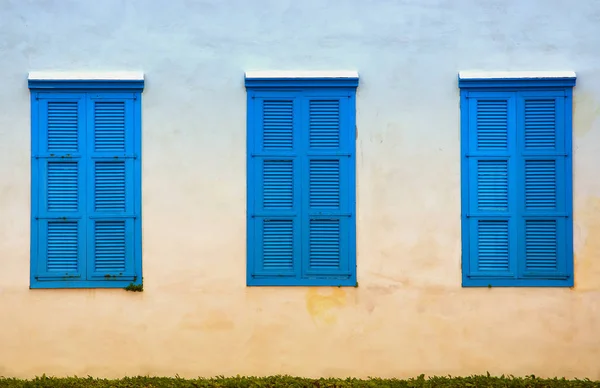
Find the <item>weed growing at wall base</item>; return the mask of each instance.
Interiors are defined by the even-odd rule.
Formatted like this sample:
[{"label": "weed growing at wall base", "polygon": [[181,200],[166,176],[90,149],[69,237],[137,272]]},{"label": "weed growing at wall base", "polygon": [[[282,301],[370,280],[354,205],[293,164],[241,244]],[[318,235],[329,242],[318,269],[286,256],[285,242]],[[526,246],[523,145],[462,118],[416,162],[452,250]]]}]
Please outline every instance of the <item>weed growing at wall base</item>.
[{"label": "weed growing at wall base", "polygon": [[229,378],[221,377],[206,379],[202,378],[196,379],[145,377],[124,378],[117,380],[86,378],[53,378],[44,376],[29,380],[24,380],[8,378],[0,378],[0,388],[18,388],[22,387],[49,388],[149,388],[176,387],[227,388],[231,387],[256,388],[290,387],[297,388],[367,388],[385,387],[428,388],[439,387],[456,388],[463,387],[480,388],[484,387],[489,388],[535,388],[600,387],[600,381],[583,380],[551,379],[544,379],[533,376],[523,378],[511,377],[474,376],[468,377],[436,377],[426,378],[422,375],[408,380],[371,378],[366,380],[354,379],[313,379],[284,376],[260,377],[233,377]]}]

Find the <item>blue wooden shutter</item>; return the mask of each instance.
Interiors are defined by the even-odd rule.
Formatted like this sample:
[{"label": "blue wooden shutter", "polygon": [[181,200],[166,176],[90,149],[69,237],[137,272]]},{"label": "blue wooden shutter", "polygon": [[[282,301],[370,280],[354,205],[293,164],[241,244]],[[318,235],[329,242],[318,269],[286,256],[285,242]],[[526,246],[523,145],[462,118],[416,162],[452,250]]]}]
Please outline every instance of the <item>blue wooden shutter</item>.
[{"label": "blue wooden shutter", "polygon": [[303,233],[303,272],[305,276],[315,278],[334,278],[347,279],[351,277],[350,267],[353,241],[352,225],[354,207],[352,202],[354,157],[353,151],[354,129],[350,122],[350,101],[348,97],[329,96],[325,94],[321,97],[307,97],[304,101],[303,110],[307,119],[303,126],[303,136],[306,153],[303,163],[302,185],[303,193],[302,219]]},{"label": "blue wooden shutter", "polygon": [[37,109],[37,120],[38,128],[34,128],[33,161],[34,165],[33,182],[33,202],[32,251],[35,268],[32,275],[38,280],[78,280],[85,277],[86,270],[85,255],[85,197],[84,193],[85,171],[85,162],[84,158],[86,137],[84,120],[85,102],[84,96],[80,94],[43,94],[38,96],[33,109]]},{"label": "blue wooden shutter", "polygon": [[279,277],[285,285],[285,279],[292,279],[300,277],[300,192],[299,188],[300,166],[298,135],[299,106],[297,96],[293,94],[285,95],[278,94],[272,97],[255,97],[251,112],[253,133],[248,138],[252,141],[249,179],[253,190],[250,194],[249,213],[251,220],[251,237],[253,241],[251,252],[251,276],[268,278]]},{"label": "blue wooden shutter", "polygon": [[88,260],[88,280],[135,280],[136,219],[137,215],[134,170],[138,162],[134,147],[135,141],[135,132],[134,95],[130,93],[90,95],[88,101],[88,124],[90,140],[88,144],[88,210],[89,220],[87,228],[88,244],[87,254]]},{"label": "blue wooden shutter", "polygon": [[549,92],[520,92],[518,98],[520,145],[522,180],[520,195],[520,203],[519,236],[521,236],[519,258],[519,276],[525,278],[562,279],[568,278],[567,269],[568,249],[566,228],[568,219],[567,192],[571,185],[567,183],[567,155],[565,123],[565,92]]},{"label": "blue wooden shutter", "polygon": [[517,209],[515,205],[516,153],[516,122],[514,93],[470,93],[469,98],[469,117],[467,158],[469,175],[468,210],[467,218],[469,225],[470,244],[469,249],[469,276],[473,278],[511,278],[516,276],[517,228]]}]

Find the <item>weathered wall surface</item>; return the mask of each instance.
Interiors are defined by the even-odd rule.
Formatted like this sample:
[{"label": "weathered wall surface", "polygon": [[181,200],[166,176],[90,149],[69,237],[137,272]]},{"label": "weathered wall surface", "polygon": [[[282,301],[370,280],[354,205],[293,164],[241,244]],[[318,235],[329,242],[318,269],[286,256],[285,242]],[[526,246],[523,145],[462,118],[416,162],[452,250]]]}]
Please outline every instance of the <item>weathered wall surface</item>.
[{"label": "weathered wall surface", "polygon": [[[0,376],[32,376],[36,374],[114,376],[143,374],[188,376],[292,374],[310,376],[413,376],[419,374],[509,373],[600,378],[600,119],[600,4],[594,0],[578,0],[575,6],[563,1],[473,0],[303,0],[158,1],[4,0],[0,5]],[[573,70],[578,73],[574,113],[575,288],[571,289],[463,289],[460,285],[460,176],[458,70]],[[143,98],[143,241],[144,293],[119,290],[29,290],[30,139],[29,98],[25,75],[32,70],[144,70],[147,80]],[[357,98],[358,288],[246,288],[245,283],[245,101],[244,70],[359,70],[361,77]]]}]

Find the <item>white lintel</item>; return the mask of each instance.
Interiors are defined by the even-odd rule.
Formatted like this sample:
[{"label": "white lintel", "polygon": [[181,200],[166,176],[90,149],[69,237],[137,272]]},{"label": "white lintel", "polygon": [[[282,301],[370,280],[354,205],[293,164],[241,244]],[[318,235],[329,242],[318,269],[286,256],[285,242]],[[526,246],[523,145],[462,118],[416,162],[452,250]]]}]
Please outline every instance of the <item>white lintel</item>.
[{"label": "white lintel", "polygon": [[244,74],[246,79],[261,79],[284,78],[300,79],[307,78],[358,78],[358,71],[248,71]]},{"label": "white lintel", "polygon": [[96,81],[109,80],[140,81],[144,81],[144,73],[137,71],[31,71],[28,76],[28,80],[92,80]]},{"label": "white lintel", "polygon": [[576,73],[573,71],[459,71],[459,79],[465,80],[472,79],[523,79],[556,78],[576,78]]}]

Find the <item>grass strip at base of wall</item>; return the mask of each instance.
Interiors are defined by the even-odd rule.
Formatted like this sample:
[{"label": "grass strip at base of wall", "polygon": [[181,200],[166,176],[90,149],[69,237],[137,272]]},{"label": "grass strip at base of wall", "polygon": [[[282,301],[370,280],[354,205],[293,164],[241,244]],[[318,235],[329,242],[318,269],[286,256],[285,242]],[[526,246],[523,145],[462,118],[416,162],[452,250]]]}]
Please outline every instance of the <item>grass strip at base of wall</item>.
[{"label": "grass strip at base of wall", "polygon": [[57,378],[43,376],[28,380],[0,377],[0,388],[165,388],[169,387],[182,388],[186,387],[201,388],[273,388],[277,387],[292,388],[373,388],[381,387],[397,388],[432,388],[436,387],[459,388],[465,387],[474,388],[518,388],[561,388],[574,387],[581,388],[596,387],[600,388],[600,381],[592,381],[588,379],[578,380],[571,380],[555,378],[551,379],[538,378],[532,375],[524,378],[510,376],[506,377],[481,376],[459,377],[432,377],[426,378],[422,375],[416,378],[406,379],[387,379],[373,378],[364,380],[351,378],[345,379],[326,378],[316,379],[283,376],[261,377],[224,377],[191,379],[150,377],[135,377],[119,379],[98,379],[90,377],[86,378]]}]

